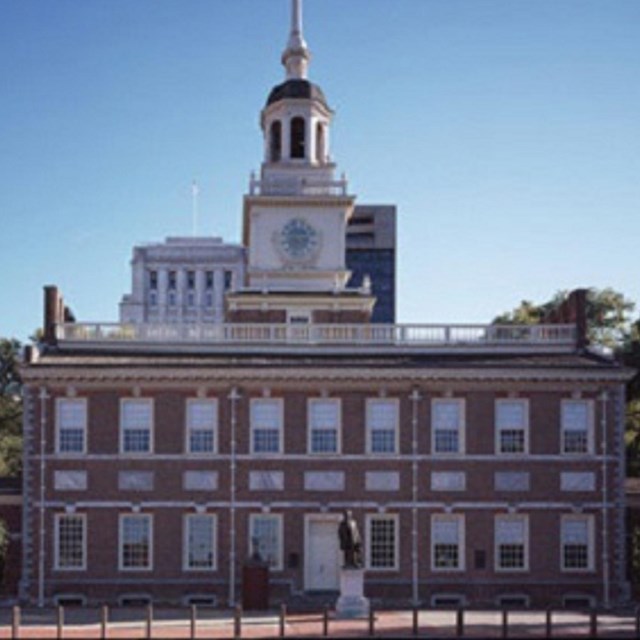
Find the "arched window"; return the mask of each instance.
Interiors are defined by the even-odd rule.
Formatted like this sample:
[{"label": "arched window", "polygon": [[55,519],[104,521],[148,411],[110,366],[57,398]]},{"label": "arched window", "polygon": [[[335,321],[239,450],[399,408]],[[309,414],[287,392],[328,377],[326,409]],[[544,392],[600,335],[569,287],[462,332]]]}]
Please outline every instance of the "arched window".
[{"label": "arched window", "polygon": [[305,148],[306,144],[305,135],[305,120],[301,117],[296,117],[291,120],[291,158],[298,159],[305,159]]},{"label": "arched window", "polygon": [[326,154],[325,147],[325,133],[324,126],[320,123],[318,123],[316,129],[316,161],[319,163],[324,163]]},{"label": "arched window", "polygon": [[274,121],[271,126],[270,131],[270,162],[280,162],[282,155],[282,125],[280,121]]}]

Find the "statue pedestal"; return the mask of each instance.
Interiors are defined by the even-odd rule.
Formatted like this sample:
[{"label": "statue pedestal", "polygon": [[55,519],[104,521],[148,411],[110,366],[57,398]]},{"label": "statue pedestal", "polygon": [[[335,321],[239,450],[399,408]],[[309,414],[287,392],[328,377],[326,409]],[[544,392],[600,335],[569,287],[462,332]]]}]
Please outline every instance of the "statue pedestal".
[{"label": "statue pedestal", "polygon": [[364,570],[357,568],[342,568],[340,576],[340,596],[336,604],[336,616],[342,618],[354,618],[367,617],[369,613],[369,601],[364,595]]}]

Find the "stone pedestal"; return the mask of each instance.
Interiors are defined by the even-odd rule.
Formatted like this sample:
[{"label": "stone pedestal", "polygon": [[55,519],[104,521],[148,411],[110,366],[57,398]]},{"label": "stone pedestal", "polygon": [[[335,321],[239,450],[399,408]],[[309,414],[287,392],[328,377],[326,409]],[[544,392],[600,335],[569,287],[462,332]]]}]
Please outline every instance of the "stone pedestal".
[{"label": "stone pedestal", "polygon": [[369,613],[369,601],[364,595],[364,569],[342,568],[340,576],[340,596],[336,604],[336,616],[342,618],[354,618],[367,617]]}]

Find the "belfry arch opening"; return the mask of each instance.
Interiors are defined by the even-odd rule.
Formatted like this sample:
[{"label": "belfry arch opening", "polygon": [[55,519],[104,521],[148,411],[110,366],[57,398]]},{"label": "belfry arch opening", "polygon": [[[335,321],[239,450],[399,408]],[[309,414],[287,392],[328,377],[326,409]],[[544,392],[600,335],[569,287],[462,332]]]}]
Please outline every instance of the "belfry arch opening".
[{"label": "belfry arch opening", "polygon": [[270,147],[270,162],[279,162],[282,157],[282,125],[280,121],[275,121],[271,124],[270,131],[269,145]]},{"label": "belfry arch opening", "polygon": [[291,155],[291,159],[304,159],[306,154],[306,126],[305,119],[301,117],[294,117],[291,121],[290,125]]},{"label": "belfry arch opening", "polygon": [[326,156],[326,150],[325,133],[324,124],[318,123],[316,127],[316,161],[319,163],[324,163]]}]

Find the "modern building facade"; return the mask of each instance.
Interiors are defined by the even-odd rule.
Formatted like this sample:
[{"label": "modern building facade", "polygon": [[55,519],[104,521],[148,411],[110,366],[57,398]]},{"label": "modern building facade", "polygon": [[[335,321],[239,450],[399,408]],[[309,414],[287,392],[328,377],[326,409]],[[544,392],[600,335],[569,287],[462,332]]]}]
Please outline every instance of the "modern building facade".
[{"label": "modern building facade", "polygon": [[226,293],[242,285],[244,281],[245,250],[239,245],[224,243],[220,238],[196,237],[192,238],[167,238],[165,242],[137,246],[133,249],[132,266],[132,292],[124,296],[120,306],[120,321],[124,324],[172,324],[179,323],[196,324],[221,323],[224,318],[224,298]]},{"label": "modern building facade", "polygon": [[302,32],[300,0],[293,0],[291,35],[283,57],[287,80],[273,89],[261,114],[266,151],[259,179],[253,176],[244,204],[244,244],[247,249],[244,285],[226,292],[224,323],[151,321],[114,326],[74,322],[55,286],[46,288],[44,342],[28,352],[23,372],[25,405],[24,516],[21,597],[28,602],[209,602],[225,606],[238,601],[242,565],[256,547],[271,568],[271,601],[288,601],[306,594],[336,592],[339,582],[338,522],[345,507],[352,510],[365,539],[366,594],[376,603],[511,605],[524,606],[610,604],[626,599],[624,505],[624,385],[630,372],[587,346],[583,292],[574,293],[548,323],[535,326],[373,324],[376,278],[349,286],[348,259],[355,202],[344,179],[338,179],[328,150],[332,112],[322,91],[307,79],[309,54]]}]

